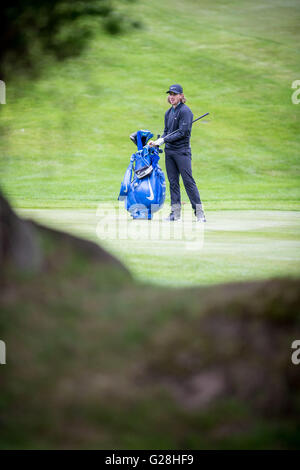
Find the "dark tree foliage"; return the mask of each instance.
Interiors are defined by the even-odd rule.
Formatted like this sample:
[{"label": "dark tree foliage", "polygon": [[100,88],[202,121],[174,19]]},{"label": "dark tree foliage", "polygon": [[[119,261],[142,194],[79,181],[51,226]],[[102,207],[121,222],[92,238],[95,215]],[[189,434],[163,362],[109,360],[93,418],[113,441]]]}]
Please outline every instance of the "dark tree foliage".
[{"label": "dark tree foliage", "polygon": [[62,59],[79,54],[91,35],[90,28],[81,20],[92,17],[98,18],[109,33],[114,34],[119,32],[121,28],[122,18],[116,13],[111,0],[2,0],[0,18],[0,79],[20,69],[24,71],[37,71],[38,65],[38,57],[45,53],[50,54],[58,59]]}]

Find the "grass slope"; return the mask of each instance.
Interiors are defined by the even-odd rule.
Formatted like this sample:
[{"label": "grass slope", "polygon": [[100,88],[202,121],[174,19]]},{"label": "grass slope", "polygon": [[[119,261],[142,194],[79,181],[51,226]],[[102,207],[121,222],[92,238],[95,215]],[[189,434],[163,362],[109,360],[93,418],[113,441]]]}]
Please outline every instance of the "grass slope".
[{"label": "grass slope", "polygon": [[[155,134],[162,131],[164,113],[167,108],[165,91],[172,82],[182,83],[190,106],[196,116],[208,111],[212,114],[210,123],[196,123],[192,135],[193,164],[194,174],[207,209],[275,209],[294,210],[299,207],[299,135],[298,128],[300,107],[291,103],[291,83],[299,77],[299,28],[300,6],[298,1],[192,1],[154,0],[150,3],[140,0],[128,8],[134,17],[143,23],[142,29],[111,38],[99,30],[97,25],[90,24],[98,32],[82,57],[54,65],[48,57],[41,58],[42,77],[34,83],[15,77],[7,86],[7,104],[1,107],[0,123],[8,139],[1,139],[1,183],[15,206],[36,208],[95,207],[99,202],[115,200],[130,156],[134,149],[127,135],[140,128],[150,128]],[[188,202],[184,190],[183,200]]]}]

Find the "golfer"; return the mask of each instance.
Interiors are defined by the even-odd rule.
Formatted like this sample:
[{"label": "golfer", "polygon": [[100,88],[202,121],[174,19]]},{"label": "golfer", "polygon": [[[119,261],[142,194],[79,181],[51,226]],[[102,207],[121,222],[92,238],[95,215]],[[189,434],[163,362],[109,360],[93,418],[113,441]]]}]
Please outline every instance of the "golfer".
[{"label": "golfer", "polygon": [[[179,220],[181,215],[181,200],[179,180],[179,175],[181,175],[185,188],[198,222],[206,222],[198,189],[192,175],[190,139],[193,117],[193,115],[189,107],[185,105],[186,100],[184,95],[182,86],[178,84],[170,86],[168,92],[168,101],[172,106],[165,112],[165,121],[164,132],[161,138],[154,141],[150,141],[149,145],[159,146],[165,143],[165,158],[167,174],[170,186],[171,202],[171,212],[167,220],[172,221]],[[177,130],[172,136],[167,135]]]}]

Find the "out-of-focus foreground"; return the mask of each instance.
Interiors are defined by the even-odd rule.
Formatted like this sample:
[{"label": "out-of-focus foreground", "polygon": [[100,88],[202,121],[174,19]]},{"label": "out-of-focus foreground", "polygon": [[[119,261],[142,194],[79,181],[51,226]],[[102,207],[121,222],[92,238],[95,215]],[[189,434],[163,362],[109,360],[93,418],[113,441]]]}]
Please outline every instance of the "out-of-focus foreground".
[{"label": "out-of-focus foreground", "polygon": [[0,210],[1,281],[1,297],[0,338],[6,343],[7,353],[6,365],[1,366],[0,412],[1,416],[0,448],[103,448],[110,449],[297,448],[300,438],[297,420],[299,413],[299,370],[291,361],[291,344],[299,332],[299,316],[300,296],[299,281],[287,279],[179,290],[157,288],[135,283],[124,266],[96,245],[18,218],[12,211],[5,200],[1,198]]}]

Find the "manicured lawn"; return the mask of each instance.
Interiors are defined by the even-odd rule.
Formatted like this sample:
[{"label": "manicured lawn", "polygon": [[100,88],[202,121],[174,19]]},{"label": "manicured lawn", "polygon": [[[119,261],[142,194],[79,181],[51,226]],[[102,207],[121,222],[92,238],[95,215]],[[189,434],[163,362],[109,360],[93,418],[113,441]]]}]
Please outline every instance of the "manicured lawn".
[{"label": "manicured lawn", "polygon": [[[300,269],[300,243],[299,239],[300,213],[295,211],[212,211],[207,214],[208,221],[205,225],[196,223],[190,220],[190,209],[185,209],[182,221],[171,225],[156,214],[152,222],[131,220],[125,213],[118,215],[118,207],[104,203],[97,211],[86,209],[62,209],[18,210],[22,216],[29,217],[53,227],[79,235],[98,242],[116,255],[126,264],[137,279],[147,283],[178,286],[220,283],[230,281],[242,281],[250,279],[262,279],[278,276],[298,276]],[[161,215],[168,215],[164,209]]]}]

